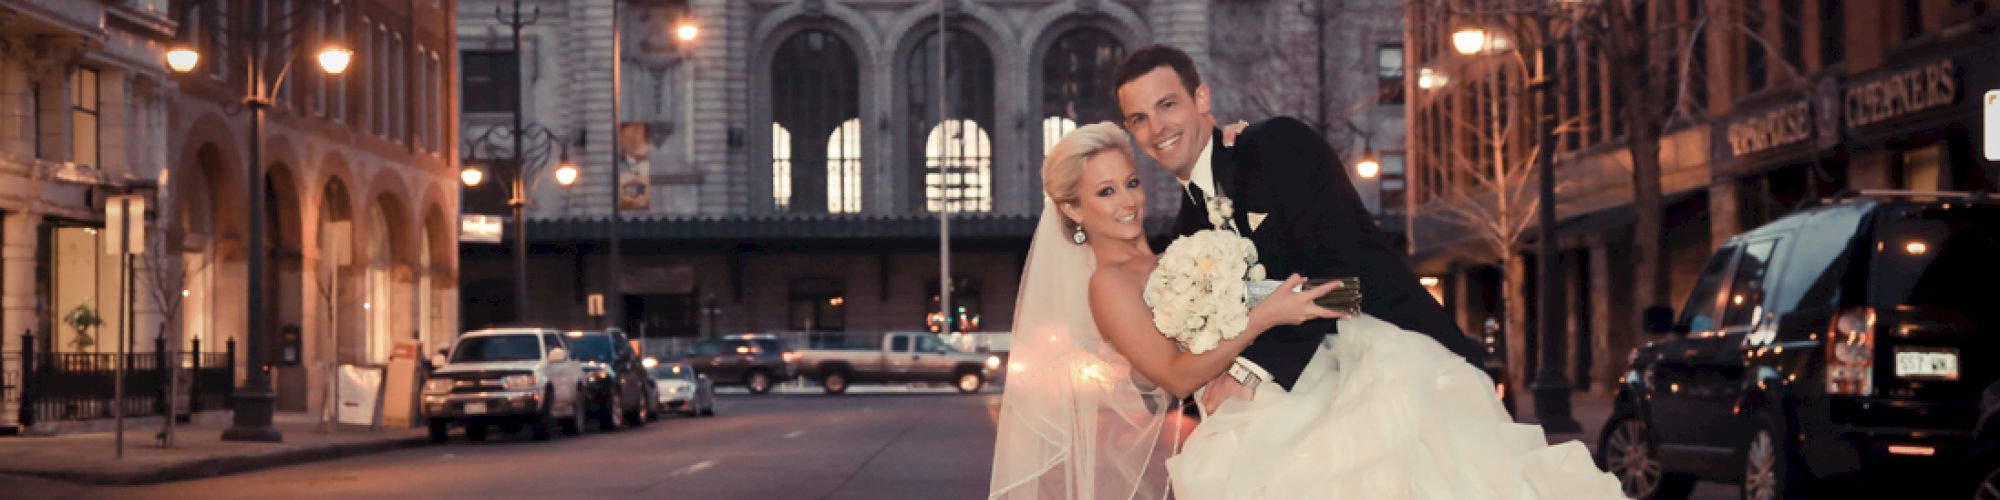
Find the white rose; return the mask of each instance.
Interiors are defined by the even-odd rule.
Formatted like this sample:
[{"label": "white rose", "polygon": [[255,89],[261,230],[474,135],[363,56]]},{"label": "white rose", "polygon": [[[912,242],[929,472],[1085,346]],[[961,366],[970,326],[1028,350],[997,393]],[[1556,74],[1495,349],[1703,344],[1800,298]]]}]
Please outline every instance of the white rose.
[{"label": "white rose", "polygon": [[1266,274],[1264,266],[1257,264],[1250,267],[1246,275],[1246,279],[1253,281],[1261,281],[1266,279]]},{"label": "white rose", "polygon": [[1187,346],[1190,352],[1196,354],[1201,354],[1213,350],[1219,342],[1219,337],[1215,335],[1200,335],[1191,339]]}]

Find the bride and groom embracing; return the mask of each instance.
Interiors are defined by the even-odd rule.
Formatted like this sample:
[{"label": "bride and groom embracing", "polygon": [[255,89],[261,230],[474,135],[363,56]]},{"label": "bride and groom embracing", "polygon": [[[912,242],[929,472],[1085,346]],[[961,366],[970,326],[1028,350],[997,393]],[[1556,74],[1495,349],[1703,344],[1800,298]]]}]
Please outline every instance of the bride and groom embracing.
[{"label": "bride and groom embracing", "polygon": [[[1491,379],[1474,365],[1484,353],[1456,328],[1371,220],[1332,149],[1316,132],[1294,119],[1280,118],[1225,132],[1210,113],[1210,94],[1185,52],[1158,44],[1133,52],[1114,72],[1124,128],[1108,122],[1078,127],[1052,148],[1042,168],[1046,204],[1030,248],[1017,305],[1008,380],[1000,412],[990,497],[1007,499],[1436,498],[1622,498],[1618,481],[1596,469],[1581,442],[1548,446],[1538,427],[1513,423],[1493,395]],[[1145,193],[1131,149],[1139,149],[1179,179],[1182,197],[1174,231],[1182,238],[1160,256],[1148,246],[1144,226]],[[1303,278],[1357,277],[1367,296],[1358,310],[1323,307],[1342,281],[1307,287]],[[1289,276],[1260,300],[1247,299],[1240,277],[1201,283],[1199,276],[1245,276]],[[1198,426],[1178,416],[1191,395],[1202,416]]]}]

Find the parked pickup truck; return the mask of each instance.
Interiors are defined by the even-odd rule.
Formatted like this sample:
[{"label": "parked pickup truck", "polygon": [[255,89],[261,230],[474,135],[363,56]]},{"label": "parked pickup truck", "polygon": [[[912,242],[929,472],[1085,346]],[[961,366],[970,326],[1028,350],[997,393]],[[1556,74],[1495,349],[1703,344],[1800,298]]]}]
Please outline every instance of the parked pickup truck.
[{"label": "parked pickup truck", "polygon": [[970,394],[978,392],[991,377],[998,374],[1000,358],[989,355],[956,351],[936,335],[926,332],[890,332],[883,334],[878,347],[871,348],[864,345],[816,345],[799,351],[797,366],[802,376],[819,383],[827,394],[843,394],[851,382],[950,382],[962,393]]}]

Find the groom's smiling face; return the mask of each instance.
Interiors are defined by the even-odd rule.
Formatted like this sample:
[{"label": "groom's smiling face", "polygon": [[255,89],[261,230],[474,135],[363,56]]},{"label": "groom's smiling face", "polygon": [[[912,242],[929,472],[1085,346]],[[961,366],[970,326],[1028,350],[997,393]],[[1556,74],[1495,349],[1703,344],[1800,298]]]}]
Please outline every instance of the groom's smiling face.
[{"label": "groom's smiling face", "polygon": [[1215,123],[1210,111],[1209,89],[1204,83],[1190,91],[1176,72],[1170,66],[1160,66],[1118,87],[1117,96],[1126,127],[1139,144],[1139,148],[1183,181],[1188,179],[1199,154],[1206,146]]}]

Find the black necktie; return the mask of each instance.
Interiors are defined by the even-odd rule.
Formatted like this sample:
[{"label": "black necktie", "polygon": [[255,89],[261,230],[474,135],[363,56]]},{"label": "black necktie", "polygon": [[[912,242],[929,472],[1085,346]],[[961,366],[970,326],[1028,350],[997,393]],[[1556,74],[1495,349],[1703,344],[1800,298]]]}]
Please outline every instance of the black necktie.
[{"label": "black necktie", "polygon": [[1184,202],[1183,217],[1190,216],[1194,218],[1193,224],[1198,227],[1207,228],[1208,218],[1206,203],[1206,195],[1197,183],[1189,182],[1186,188],[1192,202]]}]

